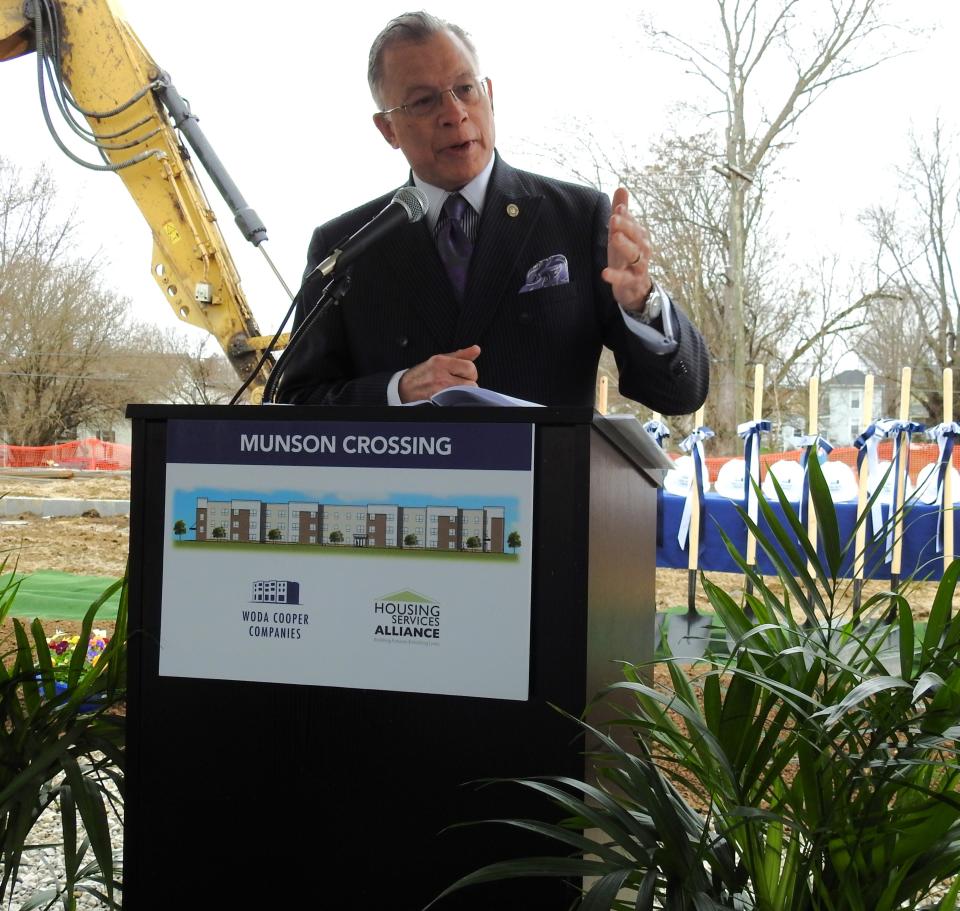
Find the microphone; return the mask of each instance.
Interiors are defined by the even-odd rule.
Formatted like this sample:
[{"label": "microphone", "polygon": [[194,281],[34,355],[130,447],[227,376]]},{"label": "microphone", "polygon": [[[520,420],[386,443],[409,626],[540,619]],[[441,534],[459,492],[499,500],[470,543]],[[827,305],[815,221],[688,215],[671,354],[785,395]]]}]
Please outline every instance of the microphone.
[{"label": "microphone", "polygon": [[425,215],[429,206],[426,195],[418,188],[411,186],[404,186],[398,190],[389,204],[379,213],[351,236],[321,262],[311,273],[309,279],[319,274],[325,277],[336,271],[341,271],[351,264],[384,236],[404,224],[417,222]]}]

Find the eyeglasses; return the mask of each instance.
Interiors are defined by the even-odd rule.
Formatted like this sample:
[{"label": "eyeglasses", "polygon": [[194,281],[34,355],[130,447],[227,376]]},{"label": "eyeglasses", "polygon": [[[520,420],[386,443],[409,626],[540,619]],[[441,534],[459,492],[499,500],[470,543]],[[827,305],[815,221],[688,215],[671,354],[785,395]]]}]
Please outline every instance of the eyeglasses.
[{"label": "eyeglasses", "polygon": [[445,90],[433,91],[422,90],[413,100],[380,113],[385,116],[401,111],[416,119],[427,118],[435,114],[442,106],[445,94],[449,93],[465,107],[474,107],[479,104],[482,98],[487,97],[487,77],[476,76],[467,81],[464,81]]}]

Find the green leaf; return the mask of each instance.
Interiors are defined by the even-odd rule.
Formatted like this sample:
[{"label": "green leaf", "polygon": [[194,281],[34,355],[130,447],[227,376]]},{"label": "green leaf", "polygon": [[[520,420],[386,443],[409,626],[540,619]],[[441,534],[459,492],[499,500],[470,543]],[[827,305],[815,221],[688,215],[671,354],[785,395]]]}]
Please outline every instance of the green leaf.
[{"label": "green leaf", "polygon": [[914,623],[911,609],[905,601],[901,601],[898,605],[899,633],[899,648],[901,676],[908,680],[912,678],[913,674],[914,650],[915,646],[914,631]]},{"label": "green leaf", "polygon": [[95,785],[84,776],[76,760],[71,756],[65,756],[63,762],[63,767],[92,848],[98,864],[109,884],[113,874],[113,862],[109,826],[105,808]]},{"label": "green leaf", "polygon": [[49,648],[45,632],[39,619],[34,619],[31,625],[31,630],[36,648],[37,663],[44,681],[53,680],[53,666]]},{"label": "green leaf", "polygon": [[921,649],[920,670],[925,669],[939,648],[950,619],[953,599],[960,571],[960,560],[954,560],[947,569],[940,582],[932,605]]},{"label": "green leaf", "polygon": [[41,699],[37,675],[38,669],[34,663],[32,650],[24,628],[19,620],[12,619],[17,647],[17,657],[14,666],[14,674],[19,678],[22,689],[24,702],[28,713],[32,715],[36,713],[40,707]]},{"label": "green leaf", "polygon": [[808,470],[810,495],[815,511],[820,538],[832,581],[838,578],[844,555],[840,540],[836,509],[827,483],[824,477],[814,444],[807,464]]},{"label": "green leaf", "polygon": [[76,881],[76,874],[79,864],[77,852],[77,830],[76,809],[73,797],[73,788],[69,785],[64,785],[60,790],[59,798],[61,811],[61,821],[65,875],[65,893],[72,896]]},{"label": "green leaf", "polygon": [[560,858],[552,856],[545,856],[517,860],[503,861],[486,866],[461,878],[447,888],[425,907],[425,911],[447,896],[468,886],[517,878],[562,878],[606,875],[602,863],[574,858]]},{"label": "green leaf", "polygon": [[580,904],[580,911],[610,911],[616,898],[624,884],[633,872],[629,869],[623,869],[606,874],[593,883]]},{"label": "green leaf", "polygon": [[938,674],[931,672],[923,672],[919,677],[913,689],[911,700],[915,702],[929,691],[936,690],[945,685],[945,681]]},{"label": "green leaf", "polygon": [[714,735],[718,735],[720,730],[721,712],[722,706],[719,674],[714,672],[707,675],[703,682],[703,691],[704,713],[705,719],[709,728]]},{"label": "green leaf", "polygon": [[[792,570],[786,574],[798,576],[808,591],[816,592],[816,583],[810,573],[811,567],[816,577],[828,589],[830,580],[827,571],[823,566],[815,545],[810,542],[806,528],[801,522],[795,505],[789,502],[774,476],[773,483],[783,515],[784,522],[773,511],[765,497],[760,498],[761,508],[766,518],[769,527],[792,564]],[[822,600],[818,600],[818,606],[822,609]]]},{"label": "green leaf", "polygon": [[901,678],[889,676],[879,676],[867,680],[853,688],[840,702],[834,705],[825,707],[813,713],[814,716],[826,716],[826,724],[829,726],[833,724],[843,715],[871,697],[885,690],[901,688],[911,689],[910,684]]}]

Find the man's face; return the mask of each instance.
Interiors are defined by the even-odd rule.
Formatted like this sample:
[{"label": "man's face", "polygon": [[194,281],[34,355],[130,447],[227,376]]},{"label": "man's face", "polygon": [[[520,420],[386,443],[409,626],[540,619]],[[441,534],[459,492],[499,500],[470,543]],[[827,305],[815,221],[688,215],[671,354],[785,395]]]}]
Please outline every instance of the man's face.
[{"label": "man's face", "polygon": [[[426,182],[449,191],[459,190],[483,170],[493,154],[495,134],[492,101],[492,87],[488,86],[489,95],[472,107],[466,107],[449,92],[444,94],[441,108],[429,117],[419,120],[401,109],[389,115],[375,115],[374,120],[381,133],[392,146],[401,150],[416,175]],[[476,65],[463,43],[451,33],[441,32],[420,43],[397,43],[384,50],[381,92],[385,110],[404,104],[416,98],[418,92],[445,90],[476,74]]]}]

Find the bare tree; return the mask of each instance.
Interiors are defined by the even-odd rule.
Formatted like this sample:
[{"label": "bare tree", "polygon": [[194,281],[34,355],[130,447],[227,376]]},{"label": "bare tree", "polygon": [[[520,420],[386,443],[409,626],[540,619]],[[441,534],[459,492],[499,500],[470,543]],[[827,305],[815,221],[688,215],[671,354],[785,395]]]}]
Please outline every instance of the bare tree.
[{"label": "bare tree", "polygon": [[209,335],[186,335],[174,329],[159,335],[153,330],[148,338],[143,339],[143,346],[152,376],[148,386],[156,400],[178,404],[220,404],[228,402],[239,383],[234,370]]},{"label": "bare tree", "polygon": [[[878,16],[882,0],[829,0],[819,21],[809,16],[809,4],[803,5],[804,18],[800,19],[800,0],[782,0],[762,4],[757,0],[714,0],[721,40],[713,46],[698,45],[672,32],[653,31],[661,49],[684,62],[720,102],[719,115],[725,119],[723,160],[718,167],[726,182],[725,308],[732,345],[731,363],[715,373],[721,409],[738,423],[746,417],[747,360],[749,352],[748,265],[752,210],[763,171],[783,139],[810,105],[835,81],[873,68],[880,60],[867,49],[877,31],[883,27]],[[766,90],[780,82],[781,98],[765,112],[756,98],[760,85]],[[788,63],[790,75],[786,80],[778,78]]]},{"label": "bare tree", "polygon": [[76,224],[74,217],[58,218],[54,212],[55,186],[43,170],[27,180],[0,158],[0,313],[0,424],[9,443],[44,446],[70,435],[80,424],[113,424],[131,395],[131,388],[140,382],[136,360],[128,348],[128,303],[103,285],[96,259],[75,257],[70,240]]},{"label": "bare tree", "polygon": [[[719,151],[709,133],[688,138],[666,137],[653,147],[655,163],[642,169],[605,160],[602,167],[616,169],[616,180],[630,190],[640,216],[655,237],[654,269],[709,339],[712,373],[716,378],[728,374],[734,361],[737,332],[745,337],[747,363],[765,365],[769,413],[776,420],[802,411],[807,378],[819,362],[827,363],[837,336],[860,325],[867,296],[850,282],[841,287],[838,262],[823,263],[815,272],[784,271],[783,254],[774,235],[767,227],[764,205],[765,167],[757,172],[745,212],[748,227],[744,266],[744,320],[738,323],[730,312],[726,281],[726,257],[729,246],[726,181],[713,169]],[[713,383],[706,407],[708,423],[725,412],[724,383]],[[739,444],[730,421],[713,428],[719,432],[714,451],[733,451]],[[752,371],[744,379],[741,397],[752,399]],[[612,361],[600,363],[616,380]],[[683,433],[691,422],[673,421]],[[611,403],[621,411],[627,406],[614,397]]]},{"label": "bare tree", "polygon": [[899,171],[900,197],[892,207],[877,206],[867,211],[862,218],[876,244],[876,286],[900,297],[893,320],[889,311],[873,313],[858,341],[861,357],[878,374],[897,383],[901,366],[914,367],[913,395],[924,407],[929,421],[938,422],[943,414],[942,370],[955,364],[957,324],[960,319],[960,302],[951,253],[951,241],[960,213],[960,160],[938,119],[927,140],[912,136],[908,164]]}]

